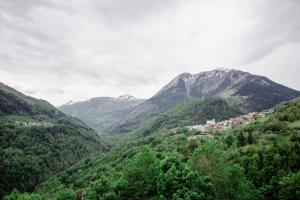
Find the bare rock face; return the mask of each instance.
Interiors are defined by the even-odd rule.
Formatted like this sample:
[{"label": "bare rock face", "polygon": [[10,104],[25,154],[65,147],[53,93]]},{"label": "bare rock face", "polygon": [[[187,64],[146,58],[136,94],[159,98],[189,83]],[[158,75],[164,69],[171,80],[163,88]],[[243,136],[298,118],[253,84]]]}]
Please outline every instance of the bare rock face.
[{"label": "bare rock face", "polygon": [[110,132],[121,133],[131,131],[138,127],[143,121],[166,111],[189,98],[200,98],[204,99],[215,96],[219,96],[234,101],[249,111],[258,111],[269,108],[281,102],[293,99],[300,96],[300,92],[276,83],[265,77],[252,74],[238,70],[219,68],[211,71],[206,71],[193,75],[188,73],[184,73],[177,76],[168,84],[161,89],[158,93],[135,108],[131,112],[118,122],[111,127]]}]

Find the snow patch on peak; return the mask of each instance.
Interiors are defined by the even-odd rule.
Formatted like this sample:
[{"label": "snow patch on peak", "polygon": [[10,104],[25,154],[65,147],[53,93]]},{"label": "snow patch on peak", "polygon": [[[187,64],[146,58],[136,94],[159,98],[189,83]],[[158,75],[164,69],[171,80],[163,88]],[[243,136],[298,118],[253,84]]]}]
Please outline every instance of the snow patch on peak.
[{"label": "snow patch on peak", "polygon": [[126,94],[124,95],[122,95],[116,98],[118,99],[115,100],[122,101],[127,101],[135,99],[134,96],[133,96]]},{"label": "snow patch on peak", "polygon": [[225,72],[228,73],[232,71],[234,71],[234,69],[227,68],[221,67],[219,68],[217,68],[214,70],[213,71]]},{"label": "snow patch on peak", "polygon": [[185,83],[192,79],[193,77],[193,75],[188,73],[185,73],[184,76],[181,77],[182,79]]},{"label": "snow patch on peak", "polygon": [[207,79],[211,79],[217,77],[223,77],[223,75],[236,71],[237,70],[222,67],[221,68],[217,68],[213,70],[209,71],[205,71],[198,73],[200,74],[193,75],[198,78],[202,79],[206,78]]},{"label": "snow patch on peak", "polygon": [[176,80],[180,79],[185,80],[191,79],[193,76],[192,74],[186,72],[184,73],[183,73],[177,76],[175,79]]}]

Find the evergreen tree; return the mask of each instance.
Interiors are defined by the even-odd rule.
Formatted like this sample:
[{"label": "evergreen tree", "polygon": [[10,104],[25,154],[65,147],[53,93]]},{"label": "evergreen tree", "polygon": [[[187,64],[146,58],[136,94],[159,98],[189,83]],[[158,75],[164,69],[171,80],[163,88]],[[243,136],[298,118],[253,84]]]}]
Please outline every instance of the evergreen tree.
[{"label": "evergreen tree", "polygon": [[240,146],[244,146],[245,144],[245,139],[244,135],[242,131],[239,132],[238,145]]},{"label": "evergreen tree", "polygon": [[127,197],[136,198],[136,199],[150,197],[156,194],[156,183],[159,172],[159,160],[156,156],[154,152],[148,147],[144,147],[142,150],[134,159],[128,166],[125,170],[123,177],[125,182],[124,191],[121,193]]},{"label": "evergreen tree", "polygon": [[248,135],[248,144],[250,144],[250,145],[254,143],[253,138],[252,132],[249,132]]}]

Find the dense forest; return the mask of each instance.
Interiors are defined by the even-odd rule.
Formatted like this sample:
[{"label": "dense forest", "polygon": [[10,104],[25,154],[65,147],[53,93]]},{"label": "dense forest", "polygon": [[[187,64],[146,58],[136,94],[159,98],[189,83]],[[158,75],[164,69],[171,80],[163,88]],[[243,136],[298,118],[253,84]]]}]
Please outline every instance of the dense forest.
[{"label": "dense forest", "polygon": [[26,116],[18,116],[13,115],[9,116],[4,116],[0,117],[0,138],[1,142],[0,161],[0,169],[1,173],[0,178],[1,194],[11,191],[14,187],[21,191],[33,191],[36,185],[46,180],[47,177],[65,169],[88,155],[90,155],[105,151],[106,148],[105,143],[100,140],[96,133],[76,119],[65,117],[55,120],[49,120],[52,126],[27,126],[15,124],[15,120],[30,123],[42,123],[33,118]]},{"label": "dense forest", "polygon": [[25,95],[5,85],[0,83],[0,173],[0,198],[16,189],[21,192],[33,192],[36,186],[55,174],[64,170],[87,156],[99,154],[109,149],[109,145],[101,139],[97,133],[86,125],[81,121],[75,118],[67,116],[46,101],[35,99]]},{"label": "dense forest", "polygon": [[91,0],[0,0],[0,200],[300,200],[300,0]]},{"label": "dense forest", "polygon": [[205,124],[207,120],[215,119],[216,121],[220,121],[224,120],[241,115],[246,112],[245,110],[240,108],[235,104],[229,101],[222,98],[217,97],[213,97],[204,100],[196,98],[186,100],[182,103],[180,103],[170,110],[144,122],[144,125],[139,129],[135,131],[145,136],[150,134],[158,130],[164,129],[168,129],[190,125],[194,125]]},{"label": "dense forest", "polygon": [[203,134],[196,131],[189,131],[183,128],[175,134],[169,131],[159,129],[148,136],[135,140],[126,140],[105,154],[87,158],[38,185],[33,193],[22,193],[16,190],[4,198],[5,200],[24,199],[69,199],[105,200],[112,199],[217,199],[223,200],[284,199],[299,199],[300,181],[299,165],[300,161],[300,100],[282,104],[275,108],[273,113],[265,118],[260,118],[242,127],[228,130],[224,132],[211,132],[212,139],[202,139],[188,140],[188,136]]}]

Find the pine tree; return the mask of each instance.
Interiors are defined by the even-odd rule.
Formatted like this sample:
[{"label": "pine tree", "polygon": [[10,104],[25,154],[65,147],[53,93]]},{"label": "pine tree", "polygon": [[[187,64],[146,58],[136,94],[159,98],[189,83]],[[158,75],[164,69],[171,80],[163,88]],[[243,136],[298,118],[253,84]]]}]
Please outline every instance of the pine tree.
[{"label": "pine tree", "polygon": [[239,144],[239,146],[244,146],[245,144],[245,138],[243,133],[242,130],[239,134],[239,140],[238,138]]},{"label": "pine tree", "polygon": [[251,132],[249,132],[248,135],[248,144],[253,144],[254,143],[253,138],[253,136]]}]

